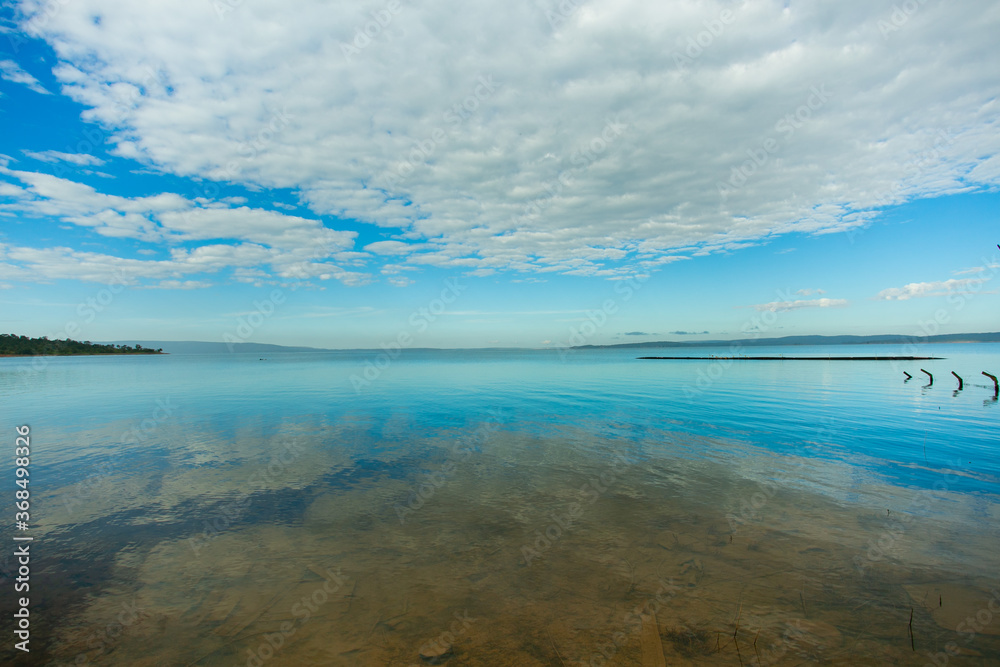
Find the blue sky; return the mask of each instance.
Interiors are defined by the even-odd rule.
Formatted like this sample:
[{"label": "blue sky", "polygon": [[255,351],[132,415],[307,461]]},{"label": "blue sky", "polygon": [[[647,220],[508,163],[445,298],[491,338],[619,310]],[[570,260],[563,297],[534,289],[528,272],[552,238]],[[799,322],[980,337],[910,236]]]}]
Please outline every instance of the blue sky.
[{"label": "blue sky", "polygon": [[877,3],[687,2],[513,2],[498,7],[441,0],[420,2],[300,3],[294,12],[272,2],[115,3],[105,0],[6,4],[0,13],[0,331],[91,340],[230,340],[365,349],[409,335],[416,346],[465,347],[719,339],[807,334],[955,333],[999,330],[1000,200],[999,7],[994,3]]}]

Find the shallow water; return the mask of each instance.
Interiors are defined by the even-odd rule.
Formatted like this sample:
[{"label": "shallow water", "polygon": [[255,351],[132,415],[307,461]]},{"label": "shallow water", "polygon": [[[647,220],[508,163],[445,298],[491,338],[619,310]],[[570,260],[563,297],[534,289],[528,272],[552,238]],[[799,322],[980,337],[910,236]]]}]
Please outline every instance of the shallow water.
[{"label": "shallow water", "polygon": [[[419,655],[450,644],[447,665],[676,664],[704,665],[801,664],[996,664],[1000,658],[1000,460],[997,434],[1000,412],[980,371],[1000,370],[1000,345],[921,347],[945,360],[903,363],[636,361],[650,351],[597,350],[568,353],[498,351],[442,352],[412,350],[364,376],[377,354],[244,355],[53,359],[33,370],[25,360],[0,359],[5,433],[24,422],[32,426],[33,664],[426,665]],[[907,353],[890,346],[752,349],[799,355]],[[934,386],[901,374],[935,373]],[[958,393],[951,369],[965,377],[966,389]]]}]

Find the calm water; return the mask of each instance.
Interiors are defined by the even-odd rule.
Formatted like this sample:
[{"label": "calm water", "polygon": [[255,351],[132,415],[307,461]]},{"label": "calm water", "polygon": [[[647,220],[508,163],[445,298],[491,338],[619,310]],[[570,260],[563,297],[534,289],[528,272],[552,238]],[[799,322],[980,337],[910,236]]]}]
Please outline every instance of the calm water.
[{"label": "calm water", "polygon": [[[227,665],[431,665],[420,653],[449,665],[620,665],[916,664],[1000,665],[1000,408],[982,371],[1000,373],[999,345],[932,345],[918,352],[946,359],[920,362],[638,361],[645,354],[728,355],[728,349],[545,351],[407,351],[396,360],[367,353],[52,358],[36,369],[25,359],[0,359],[3,430],[13,448],[16,424],[32,426],[32,664]],[[804,356],[912,354],[912,350],[883,346],[752,348],[748,353]],[[16,564],[6,548],[2,574],[12,576]],[[6,642],[0,660],[21,660]],[[2,614],[9,620],[13,596],[4,595]],[[10,546],[14,532],[5,520],[2,539]],[[951,370],[966,379],[961,392]],[[920,367],[935,375],[930,387]]]}]

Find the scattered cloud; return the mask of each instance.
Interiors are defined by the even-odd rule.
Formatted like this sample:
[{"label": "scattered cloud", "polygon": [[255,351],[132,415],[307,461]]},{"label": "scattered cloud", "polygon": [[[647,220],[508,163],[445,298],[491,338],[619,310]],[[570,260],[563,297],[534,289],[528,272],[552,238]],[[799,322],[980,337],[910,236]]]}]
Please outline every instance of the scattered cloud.
[{"label": "scattered cloud", "polygon": [[21,84],[26,86],[33,91],[38,93],[48,95],[52,93],[46,90],[36,78],[24,70],[15,62],[11,60],[2,60],[0,63],[0,78],[15,83]]},{"label": "scattered cloud", "polygon": [[825,291],[821,289],[801,289],[796,291],[796,295],[805,296],[820,295],[825,294]]},{"label": "scattered cloud", "polygon": [[152,289],[165,289],[186,290],[207,288],[212,286],[212,283],[204,281],[188,280],[183,281],[179,280],[164,280],[154,285],[146,285],[145,288]]},{"label": "scattered cloud", "polygon": [[389,240],[371,243],[364,247],[365,251],[381,255],[403,255],[411,253],[411,244],[398,241]]},{"label": "scattered cloud", "polygon": [[38,152],[25,150],[23,152],[27,157],[48,163],[66,162],[81,166],[100,166],[106,163],[105,161],[89,154],[73,154],[50,150]]},{"label": "scattered cloud", "polygon": [[341,318],[369,316],[376,312],[375,308],[368,306],[363,306],[359,307],[316,307],[311,311],[294,316],[313,319],[318,318]]},{"label": "scattered cloud", "polygon": [[395,286],[400,287],[404,287],[409,285],[413,283],[414,281],[408,277],[404,276],[399,276],[395,277],[391,277],[387,279],[389,283]]},{"label": "scattered cloud", "polygon": [[976,275],[984,272],[988,270],[993,270],[1000,269],[1000,263],[985,263],[984,265],[973,267],[966,269],[955,271],[953,275]]},{"label": "scattered cloud", "polygon": [[711,333],[708,331],[695,332],[681,331],[672,331],[671,334],[674,335],[705,335]]},{"label": "scattered cloud", "polygon": [[759,312],[769,311],[772,312],[785,312],[810,308],[828,308],[845,307],[850,303],[844,299],[839,299],[819,298],[821,299],[786,301],[778,301],[762,304],[758,304],[750,306]]},{"label": "scattered cloud", "polygon": [[915,298],[943,296],[957,292],[978,292],[980,286],[991,280],[992,276],[984,278],[951,279],[943,281],[911,283],[899,288],[889,288],[881,291],[873,298],[877,300],[888,300],[903,301]]},{"label": "scattered cloud", "polygon": [[627,332],[623,335],[630,336],[648,336],[659,335],[655,333],[651,333],[636,331],[631,332]]}]

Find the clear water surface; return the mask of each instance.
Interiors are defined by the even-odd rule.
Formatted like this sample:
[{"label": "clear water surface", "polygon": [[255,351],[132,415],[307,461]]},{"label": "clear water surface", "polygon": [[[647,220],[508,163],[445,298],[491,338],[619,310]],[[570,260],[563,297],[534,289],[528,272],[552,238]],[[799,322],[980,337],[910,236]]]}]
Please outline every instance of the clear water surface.
[{"label": "clear water surface", "polygon": [[[17,424],[31,426],[33,664],[226,665],[586,665],[915,664],[1000,664],[1000,409],[984,371],[1000,374],[1000,345],[922,345],[917,353],[945,359],[914,362],[636,360],[645,355],[728,356],[729,348],[547,351],[408,351],[393,359],[374,352],[196,355],[0,359],[3,427],[12,448]],[[914,354],[897,346],[747,348],[746,354],[800,356]],[[16,577],[12,549],[5,549],[3,577]],[[23,662],[7,643],[0,660]],[[13,613],[13,596],[5,596],[3,614]]]}]

